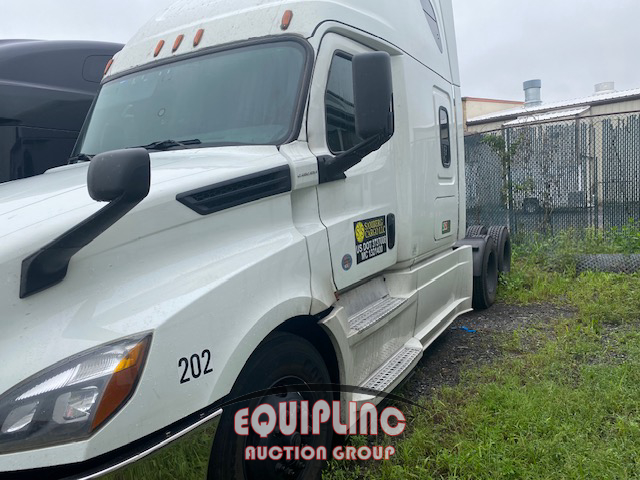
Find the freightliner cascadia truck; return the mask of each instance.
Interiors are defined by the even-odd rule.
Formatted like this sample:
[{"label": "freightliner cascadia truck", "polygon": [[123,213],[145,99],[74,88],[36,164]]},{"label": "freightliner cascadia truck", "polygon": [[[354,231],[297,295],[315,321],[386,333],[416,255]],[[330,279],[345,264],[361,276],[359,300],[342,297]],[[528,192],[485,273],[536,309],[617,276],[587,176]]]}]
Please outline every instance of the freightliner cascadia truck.
[{"label": "freightliner cascadia truck", "polygon": [[[462,313],[494,303],[499,268],[508,269],[508,233],[505,227],[473,227],[465,233],[465,190],[462,112],[451,0],[182,0],[149,21],[110,63],[73,153],[76,163],[0,186],[0,478],[100,478],[319,479],[324,459],[247,459],[248,447],[332,446],[336,436],[327,422],[317,432],[273,430],[272,435],[238,434],[237,422],[246,408],[293,401],[304,405],[340,401],[342,422],[353,421],[349,404],[375,406],[413,370],[431,343]],[[300,388],[314,385],[351,386],[346,388]]]}]

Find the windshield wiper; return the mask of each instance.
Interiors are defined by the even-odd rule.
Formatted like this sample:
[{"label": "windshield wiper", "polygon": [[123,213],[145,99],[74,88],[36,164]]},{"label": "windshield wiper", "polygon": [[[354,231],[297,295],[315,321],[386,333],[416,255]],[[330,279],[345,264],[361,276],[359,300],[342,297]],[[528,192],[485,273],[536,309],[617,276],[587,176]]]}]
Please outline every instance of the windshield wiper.
[{"label": "windshield wiper", "polygon": [[90,155],[82,153],[79,154],[71,157],[70,157],[68,161],[68,164],[75,164],[83,162],[87,162],[91,161],[94,156],[95,155]]},{"label": "windshield wiper", "polygon": [[[190,140],[177,141],[171,140],[166,140],[154,142],[148,145],[146,145],[136,148],[144,148],[148,150],[156,150],[160,151],[178,147],[193,145],[200,145],[202,142],[198,139],[192,139]],[[95,155],[91,155],[83,153],[70,157],[67,164],[74,164],[91,161]]]},{"label": "windshield wiper", "polygon": [[150,144],[139,147],[137,148],[144,148],[148,150],[166,150],[177,147],[181,147],[191,145],[198,145],[202,143],[199,139],[193,139],[191,140],[176,141],[172,140],[166,140],[154,142]]}]

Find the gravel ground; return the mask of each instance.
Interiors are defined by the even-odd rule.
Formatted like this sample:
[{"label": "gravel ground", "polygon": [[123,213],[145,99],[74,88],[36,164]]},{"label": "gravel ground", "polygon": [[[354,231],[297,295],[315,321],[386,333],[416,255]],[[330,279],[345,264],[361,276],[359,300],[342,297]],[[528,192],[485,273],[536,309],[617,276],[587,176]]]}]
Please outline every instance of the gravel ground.
[{"label": "gravel ground", "polygon": [[[529,328],[549,328],[551,321],[558,318],[571,316],[571,311],[547,304],[522,306],[497,304],[488,310],[472,312],[457,319],[450,328],[431,345],[412,375],[405,383],[401,395],[407,395],[412,399],[427,396],[439,387],[456,385],[459,381],[461,368],[468,366],[476,366],[489,363],[505,355],[503,344],[505,339],[516,331],[521,331],[524,335]],[[465,329],[476,331],[473,334]]]}]

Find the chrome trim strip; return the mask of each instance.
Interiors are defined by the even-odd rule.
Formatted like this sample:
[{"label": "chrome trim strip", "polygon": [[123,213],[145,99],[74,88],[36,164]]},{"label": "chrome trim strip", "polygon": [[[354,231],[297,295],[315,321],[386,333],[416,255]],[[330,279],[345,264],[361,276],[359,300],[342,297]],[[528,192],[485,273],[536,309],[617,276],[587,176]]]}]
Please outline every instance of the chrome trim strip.
[{"label": "chrome trim strip", "polygon": [[169,437],[145,451],[138,454],[126,460],[107,468],[86,476],[79,477],[79,480],[88,480],[97,478],[117,471],[123,468],[134,464],[140,461],[146,457],[163,449],[178,440],[184,437],[210,422],[218,419],[224,411],[220,409],[215,412],[205,417],[181,431]]}]

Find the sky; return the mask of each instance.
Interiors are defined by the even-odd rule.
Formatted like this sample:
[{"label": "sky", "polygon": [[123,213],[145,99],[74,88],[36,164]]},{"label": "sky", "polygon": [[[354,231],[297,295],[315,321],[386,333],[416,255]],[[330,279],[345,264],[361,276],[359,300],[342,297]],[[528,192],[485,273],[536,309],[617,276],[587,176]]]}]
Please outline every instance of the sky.
[{"label": "sky", "polygon": [[[596,83],[615,80],[617,90],[640,88],[640,27],[640,0],[452,0],[454,5],[463,96],[516,100],[523,100],[522,81],[539,78],[543,81],[542,94],[544,101],[566,100],[591,94]],[[0,38],[75,39],[90,39],[124,43],[149,19],[158,11],[171,4],[174,0],[23,0],[15,1],[3,0],[0,21]]]},{"label": "sky", "polygon": [[559,101],[590,95],[598,82],[615,81],[617,90],[640,88],[640,0],[453,0],[457,33],[463,95],[512,100],[523,100],[522,82],[532,79],[542,79],[542,96],[544,101]]}]

